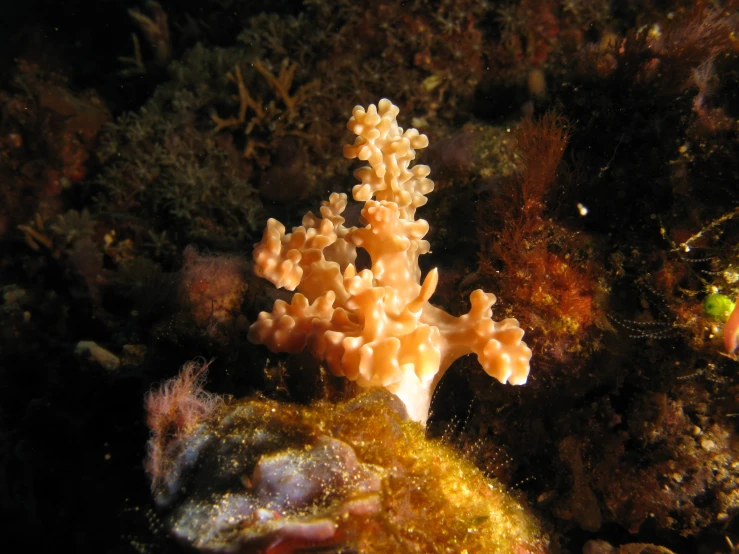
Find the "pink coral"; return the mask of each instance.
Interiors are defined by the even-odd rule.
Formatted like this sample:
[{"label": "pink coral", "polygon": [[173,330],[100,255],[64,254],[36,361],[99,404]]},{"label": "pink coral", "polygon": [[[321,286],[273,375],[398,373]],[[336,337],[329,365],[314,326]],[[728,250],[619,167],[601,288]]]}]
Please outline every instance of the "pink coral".
[{"label": "pink coral", "polygon": [[[289,303],[277,300],[271,312],[261,312],[249,330],[249,340],[277,351],[296,352],[307,347],[335,374],[357,382],[362,387],[383,386],[402,400],[412,419],[425,423],[436,384],[455,360],[473,352],[486,372],[503,383],[524,384],[528,376],[531,351],[522,340],[524,333],[515,319],[491,320],[495,296],[479,289],[470,294],[470,312],[457,318],[429,302],[439,281],[437,267],[422,276],[418,257],[429,252],[431,244],[423,238],[429,230],[429,222],[415,218],[416,210],[427,203],[426,195],[435,190],[428,165],[412,164],[417,150],[428,147],[428,138],[413,128],[405,130],[397,124],[398,107],[385,99],[365,109],[356,105],[347,126],[357,136],[352,144],[344,145],[344,156],[370,163],[355,170],[354,175],[360,182],[352,188],[353,200],[364,203],[361,227],[347,227],[342,214],[347,207],[348,195],[335,193],[322,203],[319,217],[309,212],[291,233],[277,220],[269,219],[261,242],[254,247],[254,273],[271,281],[277,287],[296,292]],[[355,264],[359,248],[370,257],[370,268],[359,270]]]}]

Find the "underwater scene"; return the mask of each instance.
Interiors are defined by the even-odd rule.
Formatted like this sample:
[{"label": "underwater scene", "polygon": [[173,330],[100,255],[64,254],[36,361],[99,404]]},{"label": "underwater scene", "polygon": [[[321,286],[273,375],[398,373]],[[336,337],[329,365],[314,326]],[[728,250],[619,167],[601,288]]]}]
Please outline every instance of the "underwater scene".
[{"label": "underwater scene", "polygon": [[0,22],[0,529],[8,551],[130,554],[738,554],[739,544],[739,0],[32,0],[3,4]]}]

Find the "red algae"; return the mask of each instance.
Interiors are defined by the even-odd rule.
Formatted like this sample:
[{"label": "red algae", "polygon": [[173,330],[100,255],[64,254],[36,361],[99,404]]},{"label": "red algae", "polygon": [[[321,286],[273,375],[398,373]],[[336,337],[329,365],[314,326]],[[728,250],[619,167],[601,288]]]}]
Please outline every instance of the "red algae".
[{"label": "red algae", "polygon": [[165,479],[168,468],[168,456],[172,455],[170,448],[173,444],[192,433],[196,425],[212,412],[219,399],[203,390],[204,379],[209,364],[190,362],[183,366],[182,371],[175,377],[162,384],[158,390],[150,392],[146,398],[147,424],[152,434],[148,444],[148,456],[146,468],[152,480],[152,485],[155,489]]},{"label": "red algae", "polygon": [[536,355],[546,363],[568,361],[588,345],[588,333],[592,334],[594,325],[604,315],[596,300],[602,288],[598,281],[598,271],[578,233],[556,219],[550,206],[563,178],[562,157],[569,138],[566,118],[550,113],[537,120],[524,120],[514,133],[522,163],[520,171],[504,182],[500,194],[491,196],[480,206],[480,273],[496,283],[495,289],[506,304],[515,308],[516,315],[537,339],[533,341]]}]

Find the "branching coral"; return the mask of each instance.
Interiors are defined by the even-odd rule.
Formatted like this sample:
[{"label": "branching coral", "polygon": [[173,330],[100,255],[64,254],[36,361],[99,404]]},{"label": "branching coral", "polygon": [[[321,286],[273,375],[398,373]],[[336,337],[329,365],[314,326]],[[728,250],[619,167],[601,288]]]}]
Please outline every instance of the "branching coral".
[{"label": "branching coral", "polygon": [[[216,126],[215,131],[218,132],[224,129],[245,127],[246,141],[242,155],[247,159],[255,159],[262,169],[270,165],[269,152],[277,149],[281,140],[288,136],[309,137],[294,124],[299,115],[299,109],[311,96],[319,83],[317,79],[301,85],[292,94],[293,78],[297,64],[291,64],[285,57],[277,75],[273,74],[261,61],[257,60],[252,65],[266,81],[285,108],[280,109],[274,100],[266,104],[263,99],[253,97],[244,81],[240,67],[236,65],[233,71],[227,74],[228,79],[237,85],[238,89],[239,110],[237,115],[226,118],[213,114],[211,117]],[[262,131],[262,138],[254,136],[257,129]]]},{"label": "branching coral", "polygon": [[[261,58],[276,64],[285,56],[300,63],[296,74],[307,81],[321,75],[322,103],[312,103],[313,110],[332,122],[341,118],[346,102],[365,104],[380,93],[390,94],[406,112],[433,123],[436,118],[444,119],[457,110],[469,110],[476,87],[488,77],[490,65],[496,61],[489,53],[492,47],[485,31],[485,21],[492,13],[490,3],[477,0],[402,3],[381,1],[374,10],[368,10],[361,4],[344,0],[338,2],[306,1],[306,11],[297,17],[262,15],[253,19],[239,38]],[[388,74],[394,75],[402,70],[404,79],[387,79]]]},{"label": "branching coral", "polygon": [[98,210],[107,215],[120,234],[145,236],[149,231],[159,234],[169,229],[171,241],[179,246],[194,240],[224,243],[241,241],[260,225],[261,204],[249,170],[244,165],[231,138],[216,136],[211,132],[208,113],[213,106],[228,102],[230,93],[222,84],[223,75],[240,61],[241,53],[225,49],[206,50],[198,46],[170,67],[172,80],[158,87],[153,96],[139,111],[124,114],[114,123],[106,126],[98,153],[103,169],[96,179],[101,188],[98,198]]},{"label": "branching coral", "polygon": [[[385,99],[367,109],[357,106],[347,126],[357,137],[354,143],[343,148],[346,158],[368,161],[370,165],[358,168],[354,174],[360,181],[353,189],[353,200],[365,203],[362,213],[366,226],[346,228],[342,214],[347,204],[347,195],[334,193],[322,206],[320,218],[308,212],[301,225],[287,234],[284,225],[270,218],[262,240],[254,249],[255,271],[278,287],[297,291],[290,304],[277,300],[271,313],[262,312],[250,330],[250,339],[275,351],[297,352],[307,347],[337,375],[344,376],[365,387],[383,386],[403,400],[413,420],[426,421],[434,387],[454,360],[474,351],[486,372],[503,383],[522,384],[527,380],[531,352],[522,339],[524,332],[514,318],[495,323],[491,318],[495,296],[477,289],[470,295],[471,311],[456,318],[429,303],[438,281],[438,269],[431,270],[422,281],[418,258],[429,251],[429,243],[423,239],[429,227],[425,219],[414,220],[416,209],[427,203],[426,195],[434,189],[427,165],[410,166],[418,149],[428,146],[428,138],[412,128],[405,131],[397,125],[398,108]],[[372,268],[360,270],[355,266],[357,246],[368,252]]]}]

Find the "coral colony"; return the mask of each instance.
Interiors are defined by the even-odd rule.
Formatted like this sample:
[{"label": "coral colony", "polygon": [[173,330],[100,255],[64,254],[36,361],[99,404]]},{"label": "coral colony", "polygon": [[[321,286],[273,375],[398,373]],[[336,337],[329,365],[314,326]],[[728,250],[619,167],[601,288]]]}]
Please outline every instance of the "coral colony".
[{"label": "coral colony", "polygon": [[[249,338],[275,352],[296,352],[307,348],[335,374],[356,381],[361,387],[384,387],[402,400],[412,420],[426,422],[434,389],[449,366],[461,356],[474,352],[485,371],[503,383],[522,384],[527,381],[531,351],[522,340],[524,332],[514,318],[495,322],[491,318],[495,296],[478,289],[470,295],[471,310],[458,318],[429,303],[438,282],[438,270],[433,268],[422,281],[418,258],[429,251],[427,220],[415,219],[415,210],[427,203],[426,195],[434,189],[426,164],[409,167],[417,150],[428,146],[428,138],[412,128],[405,131],[397,124],[398,107],[385,98],[376,105],[355,107],[347,126],[356,136],[355,143],[344,147],[344,156],[370,162],[353,173],[361,182],[352,189],[353,200],[366,203],[361,212],[365,226],[347,228],[341,215],[347,205],[347,195],[334,193],[321,205],[320,218],[309,212],[290,234],[280,222],[270,218],[262,240],[254,249],[255,272],[278,287],[297,291],[290,304],[277,299],[271,313],[262,312],[250,329]],[[354,266],[358,247],[366,250],[371,260],[371,268],[359,270]]]},{"label": "coral colony", "polygon": [[[322,401],[307,407],[259,398],[228,400],[203,390],[207,364],[188,363],[180,374],[147,396],[148,424],[152,431],[147,465],[157,506],[170,533],[181,542],[200,551],[290,553],[308,548],[343,547],[360,552],[473,552],[537,554],[548,553],[548,539],[528,511],[495,482],[442,442],[426,439],[424,427],[433,389],[452,361],[473,351],[487,372],[502,382],[525,383],[532,351],[521,341],[524,333],[514,318],[495,323],[490,317],[495,297],[478,290],[471,294],[471,311],[457,318],[428,303],[438,281],[436,268],[422,280],[417,257],[429,251],[428,222],[413,217],[433,188],[427,165],[408,166],[428,140],[413,128],[404,132],[396,123],[398,108],[385,99],[378,106],[356,107],[348,126],[359,138],[344,150],[347,157],[370,161],[354,173],[362,182],[353,189],[354,200],[363,201],[365,227],[345,227],[341,215],[347,204],[346,194],[332,194],[321,210],[321,219],[309,213],[289,235],[278,221],[269,220],[262,242],[255,247],[256,271],[277,286],[297,291],[290,304],[277,300],[271,313],[262,312],[250,330],[250,339],[275,351],[297,352],[307,347],[333,371],[368,388],[351,400],[337,404]],[[368,250],[372,269],[356,270],[357,246]],[[205,264],[194,251],[190,264]]]}]

